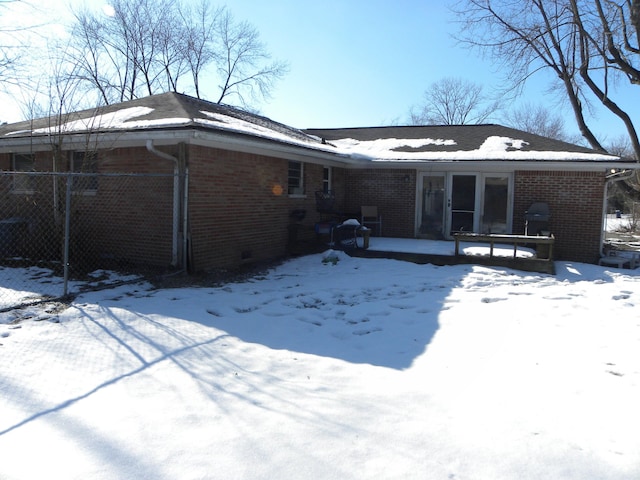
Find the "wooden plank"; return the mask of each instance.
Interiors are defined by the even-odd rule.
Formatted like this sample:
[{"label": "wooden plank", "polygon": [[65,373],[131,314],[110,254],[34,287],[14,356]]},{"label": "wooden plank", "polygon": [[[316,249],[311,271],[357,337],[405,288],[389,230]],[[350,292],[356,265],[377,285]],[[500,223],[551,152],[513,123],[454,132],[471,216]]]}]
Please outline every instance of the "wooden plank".
[{"label": "wooden plank", "polygon": [[492,243],[490,242],[512,244],[515,242],[522,244],[530,243],[535,244],[552,244],[556,241],[554,235],[546,236],[532,236],[520,235],[498,234],[483,234],[460,232],[458,233],[454,233],[454,238],[458,239],[460,237],[461,241],[478,242],[483,242]]},{"label": "wooden plank", "polygon": [[[460,232],[454,233],[455,247],[455,257],[466,256],[460,253],[460,241],[468,242],[489,243],[490,247],[490,251],[488,257],[489,261],[495,261],[499,258],[494,256],[494,244],[513,244],[513,256],[506,260],[521,265],[534,261],[537,263],[544,262],[553,263],[553,246],[555,239],[554,235],[546,236],[534,236],[520,235],[498,234],[484,234]],[[518,245],[532,244],[537,245],[535,258],[518,258],[517,253]],[[545,256],[539,256],[540,252],[540,246],[546,246],[549,248],[544,252]],[[521,266],[516,268],[522,268]]]}]

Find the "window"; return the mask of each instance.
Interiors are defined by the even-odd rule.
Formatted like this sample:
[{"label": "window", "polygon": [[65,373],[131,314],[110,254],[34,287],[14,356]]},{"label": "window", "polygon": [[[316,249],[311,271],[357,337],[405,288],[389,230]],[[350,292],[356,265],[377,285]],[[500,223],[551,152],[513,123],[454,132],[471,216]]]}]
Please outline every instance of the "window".
[{"label": "window", "polygon": [[89,192],[97,190],[98,182],[97,176],[88,174],[97,172],[97,156],[95,152],[73,152],[71,164],[71,171],[75,173],[79,173],[82,175],[74,176],[72,185],[72,189],[75,191]]},{"label": "window", "polygon": [[[35,183],[36,179],[35,176],[26,174],[16,174],[13,178],[13,191],[17,193],[32,193],[35,189]],[[35,171],[35,156],[31,154],[14,154],[12,161],[13,162],[12,169],[16,172],[31,172]]]},{"label": "window", "polygon": [[304,181],[303,183],[304,174],[303,163],[295,161],[289,161],[288,168],[288,195],[304,195]]},{"label": "window", "polygon": [[324,193],[329,193],[331,190],[332,171],[330,167],[325,166],[323,169],[323,187],[322,189]]}]

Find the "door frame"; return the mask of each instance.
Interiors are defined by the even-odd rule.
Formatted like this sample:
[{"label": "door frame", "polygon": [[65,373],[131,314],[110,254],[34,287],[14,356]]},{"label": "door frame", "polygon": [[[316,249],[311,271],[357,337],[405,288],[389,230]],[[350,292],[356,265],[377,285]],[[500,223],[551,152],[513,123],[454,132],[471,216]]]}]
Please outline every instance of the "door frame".
[{"label": "door frame", "polygon": [[473,227],[474,233],[481,233],[485,200],[484,195],[486,178],[505,177],[508,179],[507,193],[507,224],[506,226],[507,232],[511,233],[513,226],[514,174],[511,172],[492,172],[466,171],[442,171],[418,170],[416,177],[416,196],[415,229],[416,237],[420,237],[419,231],[422,219],[423,178],[430,176],[443,176],[445,189],[444,195],[443,218],[443,237],[447,239],[452,239],[451,232],[452,212],[451,197],[452,193],[453,177],[457,175],[470,176],[475,176],[476,182],[475,192],[474,217]]},{"label": "door frame", "polygon": [[475,179],[475,194],[474,199],[473,222],[472,232],[468,233],[475,233],[479,231],[482,196],[480,179],[481,175],[477,172],[462,172],[448,172],[446,176],[445,185],[445,230],[444,232],[445,238],[453,238],[451,234],[452,230],[453,212],[453,206],[452,202],[454,177],[459,176],[473,176]]}]

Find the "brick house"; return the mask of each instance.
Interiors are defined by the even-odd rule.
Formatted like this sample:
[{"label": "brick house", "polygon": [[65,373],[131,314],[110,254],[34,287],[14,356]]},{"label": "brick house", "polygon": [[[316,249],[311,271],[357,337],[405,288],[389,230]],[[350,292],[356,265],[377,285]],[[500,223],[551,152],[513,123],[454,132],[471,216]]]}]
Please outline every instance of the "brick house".
[{"label": "brick house", "polygon": [[481,233],[525,233],[525,211],[535,202],[547,202],[551,214],[549,229],[556,239],[555,258],[591,263],[597,261],[603,240],[603,221],[607,176],[612,170],[637,168],[637,164],[613,156],[600,154],[590,149],[497,125],[462,125],[458,126],[420,126],[306,130],[354,156],[365,155],[366,160],[357,165],[350,165],[346,172],[347,203],[345,208],[350,211],[371,203],[379,205],[385,222],[384,236],[450,239],[454,230]]},{"label": "brick house", "polygon": [[[458,230],[497,233],[521,233],[524,228],[524,211],[534,202],[547,202],[551,209],[550,229],[556,237],[557,258],[593,263],[598,257],[602,239],[602,221],[607,173],[612,169],[636,168],[632,163],[588,149],[496,125],[488,125],[298,130],[257,115],[175,93],[167,93],[91,110],[76,112],[56,120],[49,118],[0,126],[0,171],[68,171],[89,172],[90,195],[78,196],[77,211],[94,219],[109,218],[101,229],[92,233],[92,247],[99,255],[118,250],[132,261],[202,270],[234,267],[243,263],[280,257],[287,253],[293,211],[307,211],[300,223],[311,236],[320,216],[316,211],[314,191],[335,191],[336,202],[343,211],[357,212],[362,205],[377,205],[384,219],[383,236],[448,240]],[[36,196],[46,194],[15,183],[2,191],[1,217],[28,216],[27,208],[37,208]],[[107,174],[117,173],[162,175],[152,185],[140,186],[113,195],[112,180]]]}]

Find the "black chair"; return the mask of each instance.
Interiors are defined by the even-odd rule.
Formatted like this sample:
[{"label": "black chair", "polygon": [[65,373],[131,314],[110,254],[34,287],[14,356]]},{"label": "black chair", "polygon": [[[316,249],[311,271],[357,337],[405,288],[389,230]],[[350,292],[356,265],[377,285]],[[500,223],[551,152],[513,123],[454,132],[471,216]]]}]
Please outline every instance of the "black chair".
[{"label": "black chair", "polygon": [[326,216],[335,217],[342,217],[342,212],[338,211],[335,206],[335,194],[331,191],[315,191],[316,207],[316,211],[322,215]]},{"label": "black chair", "polygon": [[343,223],[332,228],[331,233],[331,244],[332,248],[340,250],[348,250],[358,248],[357,233],[361,227],[359,224]]}]

